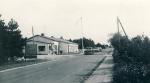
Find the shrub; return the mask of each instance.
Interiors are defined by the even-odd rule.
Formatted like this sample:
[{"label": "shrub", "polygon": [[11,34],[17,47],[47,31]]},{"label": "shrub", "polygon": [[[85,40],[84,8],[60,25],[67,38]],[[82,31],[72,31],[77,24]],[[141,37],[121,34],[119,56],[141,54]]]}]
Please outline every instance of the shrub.
[{"label": "shrub", "polygon": [[150,65],[149,67],[150,61],[150,41],[148,37],[140,36],[135,37],[131,39],[127,39],[126,37],[121,35],[122,34],[115,34],[110,40],[110,42],[114,48],[113,59],[114,57],[114,66],[113,83],[150,83]]}]

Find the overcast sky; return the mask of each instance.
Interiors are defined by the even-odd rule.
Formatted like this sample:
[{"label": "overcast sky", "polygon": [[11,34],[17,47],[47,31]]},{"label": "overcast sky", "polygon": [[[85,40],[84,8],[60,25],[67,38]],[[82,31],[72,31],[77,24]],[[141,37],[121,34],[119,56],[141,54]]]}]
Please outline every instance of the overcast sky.
[{"label": "overcast sky", "polygon": [[[106,43],[111,34],[117,31],[116,20],[116,18],[118,15],[123,24],[128,35],[131,37],[138,35],[144,34],[150,36],[150,1],[148,0],[0,0],[0,14],[2,14],[2,18],[6,20],[7,21],[13,18],[18,22],[21,30],[24,37],[31,37],[32,35],[32,25],[34,28],[34,33],[36,34],[45,33],[45,35],[58,37],[62,36],[67,39],[71,38],[73,39],[77,38],[82,37],[82,33],[83,31],[84,36],[88,38],[91,38],[96,42]],[[83,29],[82,31],[81,24],[80,19],[81,15],[83,19]]]}]

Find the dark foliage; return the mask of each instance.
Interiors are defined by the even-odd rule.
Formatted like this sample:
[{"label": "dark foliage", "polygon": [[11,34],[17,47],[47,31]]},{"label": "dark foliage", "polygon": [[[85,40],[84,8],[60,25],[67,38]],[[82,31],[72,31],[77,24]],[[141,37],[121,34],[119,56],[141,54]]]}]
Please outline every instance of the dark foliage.
[{"label": "dark foliage", "polygon": [[[83,38],[83,44],[84,42],[83,46],[84,44],[84,48],[89,47],[95,47],[95,42],[91,39]],[[82,49],[82,38],[78,39],[76,39],[72,41],[76,43],[79,44],[79,49]]]},{"label": "dark foliage", "polygon": [[104,49],[108,47],[110,46],[104,44],[98,43],[94,46],[98,47],[102,47],[100,48]]},{"label": "dark foliage", "polygon": [[114,63],[115,64],[114,66],[113,83],[150,83],[150,64],[150,41],[148,37],[140,36],[135,37],[131,39],[127,39],[126,37],[121,35],[122,34],[115,34],[110,40],[110,42],[114,48],[114,55],[113,53]]},{"label": "dark foliage", "polygon": [[22,38],[21,32],[18,28],[19,26],[17,22],[12,19],[8,22],[8,24],[5,23],[4,20],[0,19],[0,63],[7,62],[9,57],[11,59],[9,60],[14,60],[14,57],[22,57],[23,55],[22,51],[23,47],[25,44],[25,40],[26,39]]},{"label": "dark foliage", "polygon": [[81,39],[83,38],[78,39],[74,39],[74,40],[69,39],[70,42],[74,42],[78,44],[79,45],[79,49],[82,49],[82,41],[83,39],[84,48],[91,47],[102,47],[100,48],[105,49],[105,48],[110,46],[103,44],[99,43],[95,44],[94,40],[83,37],[85,38]]}]

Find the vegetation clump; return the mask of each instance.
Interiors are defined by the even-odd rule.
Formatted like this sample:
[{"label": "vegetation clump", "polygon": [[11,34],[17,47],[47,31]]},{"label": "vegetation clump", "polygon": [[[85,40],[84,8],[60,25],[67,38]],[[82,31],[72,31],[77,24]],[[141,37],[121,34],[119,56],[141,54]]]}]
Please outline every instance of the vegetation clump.
[{"label": "vegetation clump", "polygon": [[18,24],[15,20],[11,19],[6,25],[6,22],[5,21],[1,19],[1,16],[0,18],[0,64],[7,62],[11,60],[12,61],[14,61],[16,57],[22,57],[23,55],[23,48],[25,44],[25,38],[22,37],[21,32],[19,29],[19,25]]},{"label": "vegetation clump", "polygon": [[109,40],[111,44],[114,48],[113,58],[114,60],[114,66],[113,71],[114,69],[113,78],[113,83],[150,83],[150,39],[146,36],[137,36],[131,39],[129,39],[125,36],[123,36],[120,34],[114,34],[112,38]]}]

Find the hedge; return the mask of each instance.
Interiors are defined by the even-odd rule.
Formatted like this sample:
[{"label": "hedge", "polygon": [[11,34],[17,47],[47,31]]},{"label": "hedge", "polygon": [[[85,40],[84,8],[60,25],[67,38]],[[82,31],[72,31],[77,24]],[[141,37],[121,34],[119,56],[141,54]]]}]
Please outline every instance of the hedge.
[{"label": "hedge", "polygon": [[114,61],[114,65],[113,72],[114,70],[113,77],[113,83],[150,83],[150,41],[148,37],[146,36],[138,36],[131,39],[125,38],[127,37],[120,35],[122,34],[114,34],[112,38],[110,38],[110,42],[111,44],[114,48],[113,57]]}]

